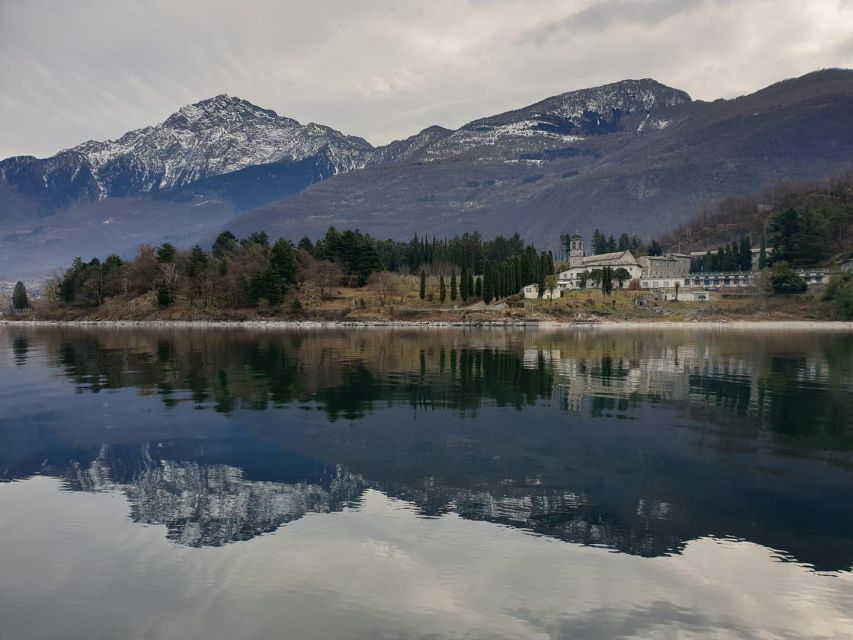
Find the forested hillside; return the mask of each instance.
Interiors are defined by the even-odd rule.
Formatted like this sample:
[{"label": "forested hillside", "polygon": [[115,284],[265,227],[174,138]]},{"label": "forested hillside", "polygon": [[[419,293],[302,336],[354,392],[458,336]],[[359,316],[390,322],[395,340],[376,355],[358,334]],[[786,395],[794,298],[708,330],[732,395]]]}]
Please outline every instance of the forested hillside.
[{"label": "forested hillside", "polygon": [[803,265],[824,263],[853,252],[853,172],[824,181],[803,183],[783,183],[752,197],[730,197],[703,211],[691,221],[663,237],[662,243],[667,249],[684,251],[705,250],[714,251],[744,236],[750,236],[756,246],[764,236],[768,247],[774,251],[776,258]]}]

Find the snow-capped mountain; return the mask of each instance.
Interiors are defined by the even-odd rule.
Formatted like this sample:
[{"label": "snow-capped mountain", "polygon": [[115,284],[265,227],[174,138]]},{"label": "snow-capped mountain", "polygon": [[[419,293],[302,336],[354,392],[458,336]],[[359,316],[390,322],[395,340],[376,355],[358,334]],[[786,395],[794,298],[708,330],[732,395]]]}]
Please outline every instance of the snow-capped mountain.
[{"label": "snow-capped mountain", "polygon": [[629,129],[642,131],[645,121],[664,122],[654,116],[667,109],[691,102],[690,96],[685,92],[669,87],[651,79],[627,80],[592,88],[563,93],[523,108],[472,121],[425,150],[425,156],[432,158],[442,158],[474,149],[515,142],[509,150],[516,152],[520,147],[542,145],[558,146],[575,143],[589,136],[612,133]]},{"label": "snow-capped mountain", "polygon": [[399,240],[424,231],[450,235],[476,229],[486,234],[522,232],[527,240],[543,242],[564,231],[661,234],[690,218],[700,205],[735,194],[750,194],[782,181],[819,179],[850,170],[853,145],[853,70],[829,69],[772,85],[756,93],[729,100],[693,101],[686,93],[650,79],[630,80],[560,94],[515,110],[472,121],[455,130],[432,126],[410,137],[378,147],[325,126],[301,123],[240,99],[222,95],[184,107],[158,125],[132,131],[113,141],[87,142],[44,159],[21,155],[0,162],[0,275],[28,277],[61,266],[77,255],[95,255],[106,248],[126,255],[141,243],[170,242],[181,245],[204,240],[225,227],[240,235],[259,230],[286,237],[319,236],[332,224]]},{"label": "snow-capped mountain", "polygon": [[361,166],[373,147],[361,138],[345,135],[329,127],[313,123],[305,125],[235,97],[221,95],[182,108],[160,124],[128,132],[117,140],[89,141],[45,159],[22,156],[0,162],[0,177],[32,195],[41,195],[53,206],[64,202],[130,196],[182,187],[198,180],[270,163],[294,163],[310,158],[322,158],[333,175]]}]

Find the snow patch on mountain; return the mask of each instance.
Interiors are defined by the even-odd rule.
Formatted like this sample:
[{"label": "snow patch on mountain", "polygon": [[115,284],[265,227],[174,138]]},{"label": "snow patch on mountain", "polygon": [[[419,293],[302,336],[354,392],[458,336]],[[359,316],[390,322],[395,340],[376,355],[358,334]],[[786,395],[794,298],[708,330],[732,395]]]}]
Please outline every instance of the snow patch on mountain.
[{"label": "snow patch on mountain", "polygon": [[86,158],[98,183],[101,197],[159,190],[186,185],[201,178],[229,173],[255,165],[284,161],[296,161],[323,153],[327,155],[336,173],[348,171],[363,165],[367,154],[373,147],[361,138],[345,135],[329,127],[313,123],[303,125],[291,118],[280,116],[273,111],[258,107],[244,100],[223,94],[182,108],[160,124],[129,132],[116,140],[86,142],[70,150]]}]

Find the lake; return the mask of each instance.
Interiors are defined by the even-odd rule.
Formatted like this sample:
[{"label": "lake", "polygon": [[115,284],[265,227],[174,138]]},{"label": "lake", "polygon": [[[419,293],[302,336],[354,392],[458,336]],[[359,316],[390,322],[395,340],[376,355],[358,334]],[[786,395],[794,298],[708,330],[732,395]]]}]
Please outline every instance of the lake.
[{"label": "lake", "polygon": [[718,330],[324,329],[311,330],[0,326],[0,637],[12,639],[419,638],[853,638],[853,333]]}]

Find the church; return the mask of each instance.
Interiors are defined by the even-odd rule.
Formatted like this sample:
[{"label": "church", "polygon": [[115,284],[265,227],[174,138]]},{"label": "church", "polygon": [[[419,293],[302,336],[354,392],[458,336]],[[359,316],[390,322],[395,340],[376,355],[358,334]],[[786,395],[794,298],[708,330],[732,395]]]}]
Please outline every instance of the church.
[{"label": "church", "polygon": [[[640,279],[643,274],[643,267],[629,250],[588,256],[584,256],[584,241],[580,235],[575,235],[570,238],[569,268],[558,273],[558,284],[562,290],[581,289],[581,274],[608,267],[614,270],[621,268],[625,269],[629,275],[629,279]],[[591,282],[587,282],[587,286],[591,286]]]}]

